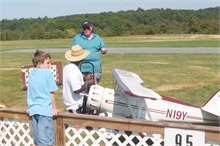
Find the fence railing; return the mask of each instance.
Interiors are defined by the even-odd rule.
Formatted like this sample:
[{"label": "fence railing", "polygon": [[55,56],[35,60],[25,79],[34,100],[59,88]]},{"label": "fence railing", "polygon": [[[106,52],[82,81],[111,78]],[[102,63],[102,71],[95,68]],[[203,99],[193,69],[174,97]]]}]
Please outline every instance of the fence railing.
[{"label": "fence railing", "polygon": [[[185,124],[170,123],[162,122],[155,122],[142,120],[126,119],[114,118],[102,117],[90,115],[72,114],[64,112],[54,118],[55,124],[55,140],[56,146],[93,145],[134,145],[149,146],[147,145],[156,146],[162,146],[166,145],[164,139],[164,129],[167,127],[171,128],[184,129],[196,130],[205,132],[205,146],[219,145],[220,141],[220,127]],[[0,145],[8,146],[15,145],[24,146],[33,144],[32,134],[30,128],[30,120],[27,113],[24,109],[4,108],[0,108]]]}]

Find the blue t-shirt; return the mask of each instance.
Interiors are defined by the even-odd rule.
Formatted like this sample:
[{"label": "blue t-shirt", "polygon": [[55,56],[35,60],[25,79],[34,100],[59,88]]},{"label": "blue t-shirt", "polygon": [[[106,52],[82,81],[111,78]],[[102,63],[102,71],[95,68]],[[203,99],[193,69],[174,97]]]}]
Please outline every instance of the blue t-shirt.
[{"label": "blue t-shirt", "polygon": [[45,116],[49,116],[51,117],[53,116],[52,109],[52,100],[50,94],[50,92],[52,92],[58,89],[58,88],[55,81],[51,71],[50,69],[34,68],[30,71],[28,79],[27,96],[27,101],[29,116],[31,116],[37,114]]},{"label": "blue t-shirt", "polygon": [[[105,44],[101,38],[98,34],[93,33],[93,37],[90,40],[85,37],[83,32],[82,34],[77,34],[73,39],[71,46],[79,44],[84,50],[86,50],[90,51],[90,53],[87,57],[82,60],[87,61],[93,64],[94,66],[94,72],[100,72],[101,74],[102,70],[100,58],[100,54],[101,48],[105,47]],[[92,66],[88,64],[83,64],[81,67],[81,72],[92,72]]]}]

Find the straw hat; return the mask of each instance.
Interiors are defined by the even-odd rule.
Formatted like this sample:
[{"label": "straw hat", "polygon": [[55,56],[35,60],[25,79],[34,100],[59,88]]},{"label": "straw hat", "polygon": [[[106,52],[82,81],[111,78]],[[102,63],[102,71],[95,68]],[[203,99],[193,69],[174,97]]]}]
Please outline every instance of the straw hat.
[{"label": "straw hat", "polygon": [[65,53],[65,57],[68,61],[75,62],[82,60],[89,55],[90,52],[82,49],[83,48],[79,45],[74,45],[76,46],[72,46],[71,49],[72,50],[70,50]]}]

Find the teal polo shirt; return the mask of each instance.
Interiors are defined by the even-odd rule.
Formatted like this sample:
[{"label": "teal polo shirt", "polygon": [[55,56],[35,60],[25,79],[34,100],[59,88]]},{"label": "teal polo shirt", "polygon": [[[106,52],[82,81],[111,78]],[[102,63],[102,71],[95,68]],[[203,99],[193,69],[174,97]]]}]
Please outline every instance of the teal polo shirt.
[{"label": "teal polo shirt", "polygon": [[[71,46],[79,44],[85,50],[91,51],[90,52],[90,53],[85,59],[84,57],[84,61],[87,61],[93,64],[94,66],[94,72],[98,72],[101,73],[102,71],[101,61],[100,58],[101,48],[106,47],[105,43],[103,41],[99,35],[94,33],[93,32],[93,36],[89,41],[84,35],[84,33],[80,33],[82,34],[77,34],[73,39]],[[92,66],[89,64],[82,64],[81,68],[81,72],[93,72]]]}]

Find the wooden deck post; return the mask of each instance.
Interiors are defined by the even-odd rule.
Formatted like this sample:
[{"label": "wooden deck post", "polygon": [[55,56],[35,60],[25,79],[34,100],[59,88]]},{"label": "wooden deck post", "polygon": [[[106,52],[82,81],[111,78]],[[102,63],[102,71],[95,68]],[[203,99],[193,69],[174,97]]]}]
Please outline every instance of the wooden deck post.
[{"label": "wooden deck post", "polygon": [[66,142],[65,141],[65,124],[63,122],[63,118],[58,116],[56,117],[55,118],[55,145],[58,146],[65,146]]}]

